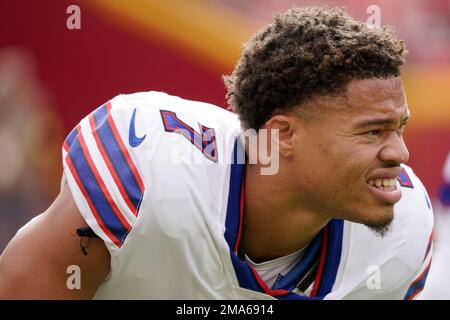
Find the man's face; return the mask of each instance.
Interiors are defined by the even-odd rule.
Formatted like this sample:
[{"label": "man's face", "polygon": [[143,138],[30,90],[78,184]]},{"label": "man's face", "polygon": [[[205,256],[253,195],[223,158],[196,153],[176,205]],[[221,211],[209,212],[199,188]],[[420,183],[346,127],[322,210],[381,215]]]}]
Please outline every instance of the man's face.
[{"label": "man's face", "polygon": [[339,98],[329,98],[309,121],[299,126],[293,170],[299,187],[300,201],[316,212],[321,212],[326,218],[339,218],[365,224],[382,235],[387,230],[394,215],[394,204],[400,200],[401,192],[396,179],[400,173],[400,164],[407,162],[409,155],[402,136],[405,125],[409,117],[409,113],[401,81],[399,77],[387,79],[354,80],[349,83],[346,96]]}]

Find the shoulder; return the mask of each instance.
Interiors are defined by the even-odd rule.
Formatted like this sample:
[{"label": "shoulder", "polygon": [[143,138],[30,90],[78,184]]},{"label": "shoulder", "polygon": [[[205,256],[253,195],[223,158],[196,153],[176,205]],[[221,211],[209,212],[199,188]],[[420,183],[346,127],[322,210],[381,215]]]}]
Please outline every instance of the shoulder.
[{"label": "shoulder", "polygon": [[[111,107],[111,114],[113,119],[119,123],[118,127],[123,127],[124,134],[128,136],[131,123],[136,127],[140,127],[144,130],[153,135],[153,141],[157,140],[165,137],[173,141],[173,132],[178,133],[185,136],[195,144],[197,140],[204,138],[209,138],[217,143],[219,148],[222,143],[226,144],[241,132],[241,125],[237,115],[213,104],[197,101],[184,99],[179,97],[155,91],[128,94],[122,94],[115,97],[108,102]],[[209,136],[214,134],[214,138]]]},{"label": "shoulder", "polygon": [[[226,190],[222,186],[230,167],[217,163],[230,157],[234,140],[240,131],[240,123],[235,115],[214,105],[188,100],[158,92],[143,92],[116,96],[95,110],[83,119],[68,136],[63,146],[63,164],[66,177],[76,203],[87,223],[105,242],[111,253],[117,253],[145,216],[149,216],[148,212],[157,212],[160,217],[165,207],[168,212],[163,219],[172,222],[177,222],[177,215],[172,211],[190,212],[182,216],[192,218],[198,212],[199,203],[205,203],[208,209],[217,208]],[[211,212],[202,206],[201,212]]]},{"label": "shoulder", "polygon": [[147,92],[140,92],[128,94],[121,94],[111,99],[112,104],[117,108],[127,109],[134,108],[142,109],[142,111],[150,111],[155,110],[157,111],[166,110],[174,112],[186,113],[191,117],[195,117],[201,119],[213,119],[225,121],[238,122],[237,115],[213,104],[199,101],[184,99],[180,97],[157,91],[149,91]]}]

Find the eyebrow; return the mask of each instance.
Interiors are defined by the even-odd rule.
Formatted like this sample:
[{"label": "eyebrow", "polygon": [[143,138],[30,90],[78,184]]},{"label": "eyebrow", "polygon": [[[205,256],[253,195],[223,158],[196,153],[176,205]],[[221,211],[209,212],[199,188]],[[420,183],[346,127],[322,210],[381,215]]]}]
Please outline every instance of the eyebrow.
[{"label": "eyebrow", "polygon": [[[397,123],[397,119],[391,118],[375,118],[377,119],[372,119],[363,121],[357,124],[358,127],[363,127],[379,125],[392,125]],[[408,113],[404,118],[403,116],[400,122],[402,124],[406,123],[411,117],[412,116]]]}]

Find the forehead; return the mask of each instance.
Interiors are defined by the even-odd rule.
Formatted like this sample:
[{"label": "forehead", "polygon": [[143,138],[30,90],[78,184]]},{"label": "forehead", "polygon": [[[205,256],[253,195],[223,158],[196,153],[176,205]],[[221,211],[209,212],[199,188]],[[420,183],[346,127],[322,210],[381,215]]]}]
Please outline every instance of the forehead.
[{"label": "forehead", "polygon": [[348,109],[361,113],[369,112],[394,113],[403,113],[407,112],[407,105],[403,87],[400,77],[394,77],[396,78],[380,79],[375,79],[353,80],[348,85],[345,100]]}]

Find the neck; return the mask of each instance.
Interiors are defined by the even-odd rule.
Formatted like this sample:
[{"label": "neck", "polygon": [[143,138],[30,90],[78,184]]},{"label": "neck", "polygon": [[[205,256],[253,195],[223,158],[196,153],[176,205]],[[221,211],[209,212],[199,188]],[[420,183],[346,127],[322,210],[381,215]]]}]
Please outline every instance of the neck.
[{"label": "neck", "polygon": [[290,254],[305,247],[328,222],[329,218],[307,209],[303,204],[298,202],[298,194],[293,184],[289,182],[293,180],[288,173],[279,172],[275,175],[261,175],[259,165],[247,165],[246,170],[244,223],[243,228],[243,247],[246,253],[253,261],[260,262],[273,259]]}]

